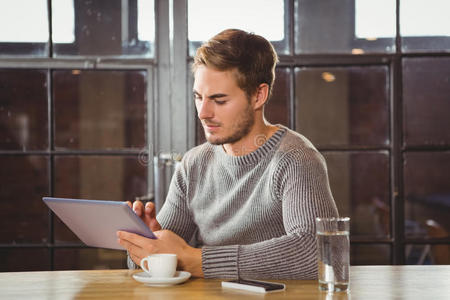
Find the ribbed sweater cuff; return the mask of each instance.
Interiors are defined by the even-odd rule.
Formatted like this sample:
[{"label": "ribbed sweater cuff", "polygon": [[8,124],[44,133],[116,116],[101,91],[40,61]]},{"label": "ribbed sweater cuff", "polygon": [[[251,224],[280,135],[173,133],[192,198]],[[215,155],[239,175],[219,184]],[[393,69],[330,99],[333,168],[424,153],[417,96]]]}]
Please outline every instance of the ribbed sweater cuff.
[{"label": "ribbed sweater cuff", "polygon": [[228,278],[237,279],[239,274],[238,271],[238,259],[239,245],[232,245],[230,246],[206,246],[202,248],[202,268],[205,278]]}]

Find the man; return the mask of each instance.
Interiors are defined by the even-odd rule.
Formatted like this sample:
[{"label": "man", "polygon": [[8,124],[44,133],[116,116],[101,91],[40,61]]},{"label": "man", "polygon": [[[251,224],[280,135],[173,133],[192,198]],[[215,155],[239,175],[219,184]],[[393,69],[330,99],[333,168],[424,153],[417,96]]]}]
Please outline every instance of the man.
[{"label": "man", "polygon": [[[149,203],[144,207],[138,200],[132,205],[135,211],[157,235],[158,240],[152,240],[130,233],[118,232],[119,243],[127,249],[132,260],[138,264],[143,257],[153,253],[175,253],[178,257],[178,267],[189,272],[194,276],[210,278],[234,278],[311,279],[317,276],[315,229],[315,216],[329,217],[338,215],[330,189],[324,159],[305,137],[282,126],[269,124],[264,118],[264,107],[271,93],[277,56],[271,44],[261,36],[234,29],[221,32],[199,48],[194,59],[193,71],[195,79],[193,88],[197,112],[203,126],[207,142],[188,151],[173,176],[166,201],[156,219],[153,204]],[[197,247],[190,247],[186,242],[193,238]]]}]

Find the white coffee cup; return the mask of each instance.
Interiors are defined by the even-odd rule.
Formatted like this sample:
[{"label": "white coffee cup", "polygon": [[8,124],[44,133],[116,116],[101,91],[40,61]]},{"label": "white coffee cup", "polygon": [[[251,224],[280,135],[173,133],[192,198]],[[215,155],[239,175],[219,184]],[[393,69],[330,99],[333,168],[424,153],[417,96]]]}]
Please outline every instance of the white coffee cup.
[{"label": "white coffee cup", "polygon": [[[141,268],[147,273],[151,275],[151,277],[160,278],[169,278],[174,276],[176,271],[177,263],[177,258],[176,254],[152,254],[142,259],[140,263]],[[147,268],[145,262],[147,262]]]}]

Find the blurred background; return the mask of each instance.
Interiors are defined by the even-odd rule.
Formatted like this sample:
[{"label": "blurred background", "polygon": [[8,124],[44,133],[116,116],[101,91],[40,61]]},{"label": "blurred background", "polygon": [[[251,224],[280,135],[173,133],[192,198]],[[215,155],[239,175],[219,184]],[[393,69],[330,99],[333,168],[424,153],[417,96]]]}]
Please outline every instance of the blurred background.
[{"label": "blurred background", "polygon": [[266,108],[268,121],[285,125],[309,138],[326,158],[332,190],[341,215],[351,217],[351,261],[352,265],[383,264],[449,264],[450,220],[450,41],[449,1],[444,0],[264,0],[14,0],[0,0],[0,271],[92,269],[126,268],[125,252],[86,247],[42,202],[42,196],[66,197],[123,201],[142,197],[162,204],[174,164],[187,150],[204,141],[202,130],[196,119],[192,96],[192,77],[190,67],[196,48],[204,41],[226,28],[239,28],[261,34],[273,43],[280,57],[273,96]]}]

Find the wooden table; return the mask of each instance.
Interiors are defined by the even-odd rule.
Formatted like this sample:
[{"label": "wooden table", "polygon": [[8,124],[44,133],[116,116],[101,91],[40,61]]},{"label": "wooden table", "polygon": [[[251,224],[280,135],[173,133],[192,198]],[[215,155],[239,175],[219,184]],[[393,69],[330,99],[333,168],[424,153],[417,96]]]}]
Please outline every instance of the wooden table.
[{"label": "wooden table", "polygon": [[450,265],[445,266],[351,266],[351,281],[349,293],[336,293],[332,295],[318,290],[317,281],[303,281],[299,280],[283,281],[287,287],[286,291],[263,295],[236,291],[221,288],[220,280],[191,279],[185,283],[170,287],[148,287],[134,280],[130,275],[140,271],[118,270],[71,271],[23,272],[0,273],[0,299],[119,299],[204,299],[208,300],[221,299],[244,299],[248,300],[265,298],[272,299],[371,299],[414,299],[427,300],[450,299]]}]

